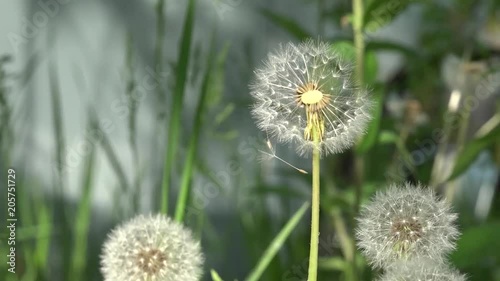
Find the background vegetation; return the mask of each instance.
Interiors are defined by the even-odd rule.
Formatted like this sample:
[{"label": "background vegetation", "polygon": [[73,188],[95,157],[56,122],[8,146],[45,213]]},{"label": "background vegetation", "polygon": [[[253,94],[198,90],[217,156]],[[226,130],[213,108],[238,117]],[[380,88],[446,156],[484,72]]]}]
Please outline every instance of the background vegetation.
[{"label": "background vegetation", "polygon": [[[58,33],[52,31],[63,15],[75,16],[79,11],[65,12],[73,2],[57,2],[46,11],[39,2],[28,2],[26,19],[34,21],[35,39],[14,28],[3,35],[13,47],[0,51],[0,77],[1,221],[5,223],[7,168],[16,169],[17,259],[16,274],[7,273],[7,230],[0,227],[0,280],[102,280],[99,270],[100,247],[108,231],[119,222],[138,213],[163,211],[188,225],[202,241],[207,256],[205,280],[231,280],[305,280],[307,275],[309,232],[310,175],[301,174],[274,158],[259,160],[263,155],[259,150],[268,151],[265,134],[258,132],[249,115],[250,99],[247,86],[253,70],[276,45],[277,38],[284,42],[318,37],[332,44],[332,48],[358,63],[364,83],[377,103],[367,134],[350,151],[323,159],[319,280],[373,280],[378,273],[371,271],[354,245],[353,231],[359,206],[375,192],[391,182],[413,181],[429,185],[453,203],[460,216],[461,239],[449,260],[472,280],[500,280],[500,207],[498,166],[500,162],[500,107],[499,98],[500,7],[496,1],[457,0],[453,1],[357,0],[358,10],[354,15],[351,1],[293,1],[292,9],[282,9],[289,1],[250,2],[245,0],[207,1],[192,0],[174,4],[164,0],[143,3],[136,13],[126,13],[127,0],[113,7],[126,18],[138,16],[143,9],[149,17],[141,18],[155,28],[139,31],[129,25],[125,34],[107,36],[100,45],[109,45],[108,53],[90,59],[100,61],[90,79],[81,73],[77,61],[58,61],[52,52],[75,51],[52,47]],[[271,29],[251,35],[229,31],[230,19],[245,9],[253,18],[240,20]],[[120,84],[106,90],[102,86],[108,77],[106,63],[117,55],[121,59]],[[273,143],[278,156],[307,171],[311,164],[293,154],[293,149]],[[385,39],[377,34],[386,30],[397,30],[397,34],[414,33],[411,43]],[[46,130],[40,130],[36,121],[38,109],[47,109]],[[75,121],[75,109],[66,107],[68,96],[72,96],[83,122]],[[417,14],[419,25],[403,24],[405,17]],[[40,82],[49,94],[46,99],[37,98],[41,90],[34,81]],[[49,22],[42,25],[35,15],[44,10]],[[50,150],[38,150],[35,144],[43,138]],[[68,64],[74,73],[68,75],[59,69]],[[67,90],[68,79],[77,85],[73,92]],[[121,45],[123,52],[112,52],[115,45]],[[81,44],[80,48],[97,48],[91,44]],[[45,47],[39,48],[40,35]]]}]

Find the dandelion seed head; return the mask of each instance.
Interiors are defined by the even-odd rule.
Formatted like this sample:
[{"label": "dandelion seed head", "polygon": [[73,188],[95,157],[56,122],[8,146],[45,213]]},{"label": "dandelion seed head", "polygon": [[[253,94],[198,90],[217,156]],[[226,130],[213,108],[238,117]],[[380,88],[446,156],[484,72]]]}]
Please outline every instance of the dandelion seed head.
[{"label": "dandelion seed head", "polygon": [[[255,71],[255,80],[250,86],[255,102],[252,112],[259,128],[273,136],[280,142],[291,142],[297,144],[297,151],[300,155],[307,156],[316,148],[324,155],[340,152],[350,147],[359,135],[363,133],[370,118],[369,111],[371,104],[370,100],[366,98],[366,92],[356,85],[353,78],[353,67],[332,51],[328,44],[310,40],[298,45],[291,43],[281,46],[278,51],[269,55],[262,68]],[[318,128],[320,136],[319,144],[315,144],[311,131],[312,127]]]},{"label": "dandelion seed head", "polygon": [[189,229],[161,214],[153,216],[138,216],[114,229],[110,234],[104,244],[101,259],[101,270],[105,281],[170,281],[179,280],[194,281],[201,280],[203,257],[199,242],[194,240]]},{"label": "dandelion seed head", "polygon": [[376,267],[386,267],[395,261],[425,257],[431,258],[437,261],[443,261],[446,254],[454,249],[459,233],[454,223],[458,216],[450,211],[450,207],[445,201],[437,198],[433,191],[420,185],[414,186],[408,183],[401,187],[393,185],[387,190],[376,194],[373,200],[362,208],[358,221],[358,226],[356,232],[359,247],[363,252],[370,264]]},{"label": "dandelion seed head", "polygon": [[436,263],[435,261],[428,259],[418,259],[401,262],[397,262],[390,267],[378,281],[466,281],[467,278],[455,269],[454,269],[445,263]]}]

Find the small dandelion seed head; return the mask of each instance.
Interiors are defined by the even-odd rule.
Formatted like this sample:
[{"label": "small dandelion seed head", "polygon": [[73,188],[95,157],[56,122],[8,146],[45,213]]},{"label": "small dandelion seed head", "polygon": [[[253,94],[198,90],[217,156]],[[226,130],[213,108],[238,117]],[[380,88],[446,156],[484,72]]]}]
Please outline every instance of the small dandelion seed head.
[{"label": "small dandelion seed head", "polygon": [[105,281],[171,281],[178,280],[195,281],[200,280],[202,273],[203,256],[200,243],[194,240],[189,229],[165,216],[160,214],[153,216],[138,216],[114,229],[110,234],[104,244],[101,259],[101,270]]},{"label": "small dandelion seed head", "polygon": [[426,257],[439,261],[443,261],[446,254],[454,249],[459,233],[455,225],[457,215],[451,212],[450,207],[445,201],[437,198],[433,191],[420,185],[415,186],[408,183],[401,187],[393,185],[387,190],[376,194],[373,200],[362,208],[358,221],[356,236],[359,247],[363,252],[370,264],[376,267],[386,267],[398,260],[402,260]]},{"label": "small dandelion seed head", "polygon": [[[316,148],[324,155],[340,152],[350,147],[359,135],[363,133],[370,118],[369,112],[372,105],[371,101],[366,98],[366,92],[354,83],[352,66],[331,50],[328,44],[310,40],[298,45],[290,43],[280,47],[278,51],[269,55],[262,68],[255,72],[255,80],[250,86],[252,95],[255,100],[252,112],[259,128],[277,138],[278,142],[291,142],[297,144],[297,152],[303,156],[307,156]],[[311,127],[317,127],[320,134],[320,141],[318,145],[312,140]]]},{"label": "small dandelion seed head", "polygon": [[418,259],[414,260],[404,261],[397,262],[390,267],[378,281],[466,281],[467,278],[457,270],[445,263],[436,263],[435,261],[428,259]]}]

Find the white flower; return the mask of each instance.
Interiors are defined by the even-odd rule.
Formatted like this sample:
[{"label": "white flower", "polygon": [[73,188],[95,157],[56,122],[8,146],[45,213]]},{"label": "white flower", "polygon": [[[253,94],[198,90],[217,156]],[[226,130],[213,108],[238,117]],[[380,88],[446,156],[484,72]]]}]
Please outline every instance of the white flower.
[{"label": "white flower", "polygon": [[359,247],[363,252],[370,264],[376,267],[387,267],[396,261],[424,257],[440,262],[444,260],[446,254],[453,250],[459,233],[454,223],[457,218],[456,214],[452,213],[448,204],[443,200],[439,200],[431,189],[416,186],[406,183],[402,188],[394,185],[384,192],[378,192],[373,200],[362,208],[358,221],[358,226],[356,232]]},{"label": "white flower", "polygon": [[[371,103],[365,96],[365,92],[360,89],[353,80],[352,66],[341,59],[339,55],[333,52],[328,44],[310,40],[298,45],[289,43],[282,47],[274,54],[270,54],[262,69],[257,70],[254,83],[250,86],[255,102],[252,112],[260,129],[274,136],[281,142],[292,142],[296,144],[298,153],[307,156],[315,147],[324,155],[340,152],[350,147],[359,135],[363,133],[370,118],[368,113]],[[314,130],[318,133],[319,145],[315,145],[314,138]]]},{"label": "white flower", "polygon": [[415,260],[411,260],[406,262],[399,262],[390,267],[386,272],[378,281],[466,281],[466,277],[458,272],[458,270],[451,268],[448,264],[436,263],[435,261],[427,259],[419,259]]},{"label": "white flower", "polygon": [[191,231],[180,224],[163,215],[159,214],[154,216],[138,216],[114,229],[103,246],[103,253],[101,257],[102,272],[106,281],[194,281],[201,280],[203,257],[199,242],[193,239]]}]

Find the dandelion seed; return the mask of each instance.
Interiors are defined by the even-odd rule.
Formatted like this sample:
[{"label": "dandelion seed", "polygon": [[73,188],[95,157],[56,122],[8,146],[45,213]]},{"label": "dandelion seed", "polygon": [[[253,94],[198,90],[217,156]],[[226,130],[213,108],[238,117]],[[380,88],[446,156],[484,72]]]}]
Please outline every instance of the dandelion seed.
[{"label": "dandelion seed", "polygon": [[140,215],[113,230],[104,244],[101,259],[101,270],[105,281],[176,281],[180,280],[191,281],[201,280],[203,257],[199,242],[194,240],[190,231],[180,224],[163,215],[147,216]]},{"label": "dandelion seed", "polygon": [[[370,117],[368,113],[371,103],[366,97],[364,91],[355,86],[353,79],[352,67],[341,59],[338,54],[333,53],[327,44],[310,40],[298,45],[290,43],[280,48],[278,52],[269,55],[262,69],[256,71],[256,79],[251,86],[251,94],[256,101],[252,111],[259,128],[275,137],[281,142],[292,142],[297,144],[297,150],[300,155],[308,155],[315,147],[324,155],[340,152],[351,146],[358,136],[362,134]],[[315,135],[319,141],[319,145],[314,141]]]},{"label": "dandelion seed", "polygon": [[398,260],[404,260],[424,257],[432,259],[438,262],[442,262],[446,254],[453,250],[459,233],[454,223],[457,218],[456,214],[452,213],[448,204],[443,200],[439,200],[435,195],[432,190],[406,183],[402,188],[394,185],[385,191],[377,193],[374,199],[362,208],[358,221],[358,225],[356,233],[358,244],[369,262],[376,267],[386,267]]},{"label": "dandelion seed", "polygon": [[428,259],[418,259],[402,262],[398,262],[391,266],[379,280],[380,281],[466,281],[466,277],[458,272],[458,270],[454,269],[447,264],[437,263],[435,261]]}]

